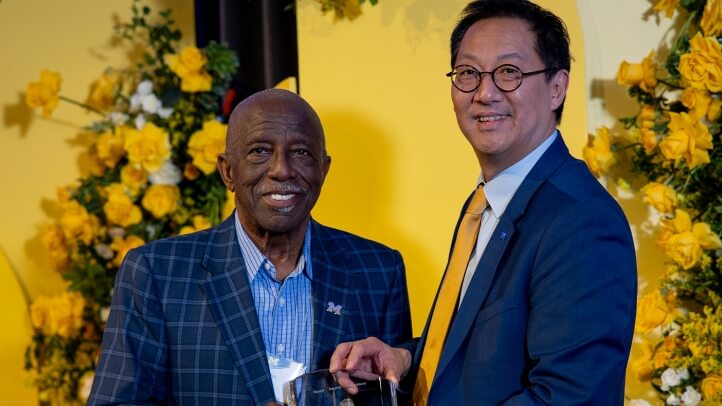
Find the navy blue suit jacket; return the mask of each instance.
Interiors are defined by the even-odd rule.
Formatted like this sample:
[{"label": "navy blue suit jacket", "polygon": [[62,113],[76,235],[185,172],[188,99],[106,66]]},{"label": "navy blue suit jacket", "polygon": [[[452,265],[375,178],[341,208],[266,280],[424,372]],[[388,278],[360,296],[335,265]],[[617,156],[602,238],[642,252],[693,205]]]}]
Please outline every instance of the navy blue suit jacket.
[{"label": "navy blue suit jacket", "polygon": [[[560,135],[529,173],[510,202],[486,248],[450,328],[428,399],[428,405],[622,405],[626,366],[633,332],[636,297],[636,273],[635,252],[627,220],[618,205],[589,172],[584,163],[571,157]],[[415,364],[418,365],[425,338],[425,332],[416,347]]]},{"label": "navy blue suit jacket", "polygon": [[[160,240],[132,250],[127,256],[117,276],[110,314],[104,334],[101,354],[88,404],[263,405],[274,400],[273,387],[258,319],[234,225],[234,219],[230,217],[217,227],[190,235]],[[326,227],[311,221],[313,322],[312,369],[326,368],[336,344],[374,336],[391,343],[399,343],[411,336],[410,316],[403,262],[399,253],[377,243],[337,230]],[[329,302],[342,307],[339,315],[327,311]]]}]

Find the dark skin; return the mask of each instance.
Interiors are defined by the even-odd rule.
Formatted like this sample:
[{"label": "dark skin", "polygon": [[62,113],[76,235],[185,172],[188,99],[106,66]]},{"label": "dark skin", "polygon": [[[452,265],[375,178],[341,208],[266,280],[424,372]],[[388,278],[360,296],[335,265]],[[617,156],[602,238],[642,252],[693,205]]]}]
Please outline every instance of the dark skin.
[{"label": "dark skin", "polygon": [[320,121],[310,105],[294,93],[277,89],[271,89],[256,94],[246,99],[237,106],[231,115],[227,135],[226,151],[218,156],[218,169],[227,188],[235,193],[236,212],[244,230],[257,247],[275,266],[277,280],[282,281],[293,271],[299,259],[311,210],[317,201],[332,159],[326,154],[324,136]]}]

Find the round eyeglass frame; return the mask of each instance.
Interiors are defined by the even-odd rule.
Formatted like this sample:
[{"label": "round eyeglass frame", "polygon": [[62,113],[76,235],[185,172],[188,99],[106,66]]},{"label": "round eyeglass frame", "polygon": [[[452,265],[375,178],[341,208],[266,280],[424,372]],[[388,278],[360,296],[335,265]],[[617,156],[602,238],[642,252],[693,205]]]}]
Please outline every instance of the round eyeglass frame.
[{"label": "round eyeglass frame", "polygon": [[[484,74],[489,74],[496,88],[505,93],[512,92],[518,89],[522,85],[524,77],[560,70],[557,68],[550,68],[539,70],[526,72],[522,72],[520,68],[512,64],[503,64],[490,71],[480,71],[472,66],[468,65],[459,65],[445,75],[450,78],[454,87],[460,91],[466,93],[470,93],[476,91],[480,86]],[[516,84],[513,88],[506,89],[501,87],[497,80],[497,75],[503,68],[512,68],[519,72],[520,75]],[[475,86],[470,89],[462,89],[455,79],[460,69],[461,68],[473,71],[477,80]]]}]

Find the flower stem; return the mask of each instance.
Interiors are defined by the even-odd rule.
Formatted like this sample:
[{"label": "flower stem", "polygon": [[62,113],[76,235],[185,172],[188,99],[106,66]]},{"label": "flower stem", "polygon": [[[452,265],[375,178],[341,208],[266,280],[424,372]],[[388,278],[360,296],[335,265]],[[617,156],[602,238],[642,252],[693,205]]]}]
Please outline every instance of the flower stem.
[{"label": "flower stem", "polygon": [[91,106],[84,103],[79,102],[73,99],[68,98],[64,96],[60,95],[59,97],[60,99],[69,103],[85,109],[89,111],[93,112],[103,117],[107,116],[103,112]]}]

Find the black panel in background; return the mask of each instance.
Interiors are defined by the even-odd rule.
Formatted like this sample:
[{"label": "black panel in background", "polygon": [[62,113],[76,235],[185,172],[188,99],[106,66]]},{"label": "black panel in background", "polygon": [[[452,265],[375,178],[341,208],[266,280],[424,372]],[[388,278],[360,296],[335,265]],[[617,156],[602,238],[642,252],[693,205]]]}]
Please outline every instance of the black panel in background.
[{"label": "black panel in background", "polygon": [[290,76],[298,77],[298,58],[295,4],[294,0],[195,0],[196,42],[199,47],[204,47],[212,40],[226,43],[238,54],[240,65],[231,85],[236,94],[232,102],[224,102],[224,110],[231,108],[241,100],[254,93],[272,87],[280,81]]}]

